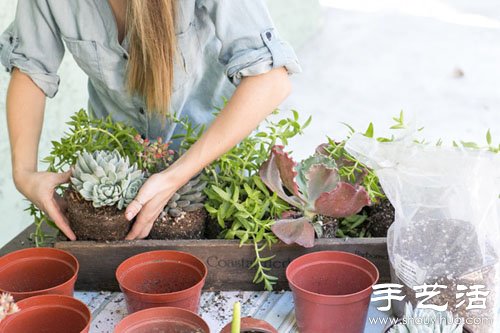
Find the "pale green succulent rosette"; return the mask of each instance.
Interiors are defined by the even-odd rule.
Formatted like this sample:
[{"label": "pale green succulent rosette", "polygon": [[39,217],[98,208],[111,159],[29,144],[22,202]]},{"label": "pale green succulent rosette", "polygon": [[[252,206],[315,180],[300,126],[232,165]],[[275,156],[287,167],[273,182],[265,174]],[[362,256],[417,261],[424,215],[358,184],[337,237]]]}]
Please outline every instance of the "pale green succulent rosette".
[{"label": "pale green succulent rosette", "polygon": [[79,155],[75,166],[72,173],[71,182],[77,192],[86,200],[91,202],[95,208],[115,205],[120,210],[127,206],[136,196],[144,181],[144,173],[138,169],[136,164],[130,165],[128,157],[122,157],[115,149],[111,152],[105,151],[97,151],[93,153],[84,152]]}]

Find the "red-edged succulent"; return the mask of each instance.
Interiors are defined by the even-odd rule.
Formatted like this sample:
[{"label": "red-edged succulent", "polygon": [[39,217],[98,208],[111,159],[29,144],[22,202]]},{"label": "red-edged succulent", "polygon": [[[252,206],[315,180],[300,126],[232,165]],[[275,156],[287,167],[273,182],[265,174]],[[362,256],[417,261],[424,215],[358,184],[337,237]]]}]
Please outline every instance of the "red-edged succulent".
[{"label": "red-edged succulent", "polygon": [[291,205],[300,210],[301,216],[297,218],[285,218],[277,221],[273,224],[272,229],[276,236],[287,244],[296,243],[305,247],[313,247],[315,230],[313,223],[317,215],[322,215],[337,218],[347,217],[356,214],[365,206],[370,205],[370,199],[366,190],[361,186],[349,183],[340,178],[336,161],[321,152],[321,146],[315,154],[297,164],[284,150],[284,146],[273,146],[269,159],[260,167],[260,176],[265,184],[280,197]]}]

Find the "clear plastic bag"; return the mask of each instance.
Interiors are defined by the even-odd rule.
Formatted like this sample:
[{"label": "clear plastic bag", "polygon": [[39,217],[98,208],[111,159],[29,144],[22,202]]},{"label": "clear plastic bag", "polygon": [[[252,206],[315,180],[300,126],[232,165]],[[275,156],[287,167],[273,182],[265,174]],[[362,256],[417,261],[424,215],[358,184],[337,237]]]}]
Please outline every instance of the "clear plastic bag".
[{"label": "clear plastic bag", "polygon": [[[418,298],[417,292],[424,292],[420,286],[437,284],[447,288],[435,288],[440,293],[424,303],[445,306],[458,317],[463,318],[467,327],[478,333],[499,333],[498,312],[500,301],[500,268],[499,263],[500,241],[500,159],[497,155],[483,151],[415,144],[411,136],[392,142],[379,142],[361,135],[354,135],[347,143],[346,148],[349,153],[376,171],[384,191],[396,210],[395,222],[390,228],[387,239],[393,282],[402,284],[406,299],[415,306],[424,299]],[[467,309],[474,294],[473,286],[484,286],[476,296],[485,301],[485,309]],[[401,316],[404,302],[393,302],[396,314]],[[481,300],[471,303],[481,306]],[[480,293],[488,291],[487,297]]]}]

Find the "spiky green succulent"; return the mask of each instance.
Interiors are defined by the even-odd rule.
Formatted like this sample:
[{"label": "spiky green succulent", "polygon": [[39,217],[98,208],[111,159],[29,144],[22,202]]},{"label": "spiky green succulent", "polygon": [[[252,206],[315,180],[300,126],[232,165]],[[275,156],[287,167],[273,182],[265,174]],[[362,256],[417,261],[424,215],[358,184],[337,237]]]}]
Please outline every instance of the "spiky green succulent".
[{"label": "spiky green succulent", "polygon": [[127,206],[136,196],[144,181],[144,175],[143,171],[139,170],[136,164],[130,165],[128,157],[123,157],[115,150],[111,151],[97,151],[92,154],[84,152],[79,155],[76,164],[73,169],[71,180],[72,185],[85,200],[92,202],[93,206],[97,208],[105,206],[115,206],[120,210]]},{"label": "spiky green succulent", "polygon": [[450,311],[437,311],[430,309],[415,309],[414,311],[412,305],[407,302],[404,317],[401,323],[397,324],[387,332],[390,333],[463,333],[463,324],[458,324]]},{"label": "spiky green succulent", "polygon": [[202,174],[199,174],[186,184],[177,191],[172,197],[164,209],[164,213],[168,214],[172,217],[176,217],[180,216],[184,212],[191,212],[204,207],[204,203],[206,199],[206,195],[204,194],[204,190],[207,186],[207,182],[202,179]]}]

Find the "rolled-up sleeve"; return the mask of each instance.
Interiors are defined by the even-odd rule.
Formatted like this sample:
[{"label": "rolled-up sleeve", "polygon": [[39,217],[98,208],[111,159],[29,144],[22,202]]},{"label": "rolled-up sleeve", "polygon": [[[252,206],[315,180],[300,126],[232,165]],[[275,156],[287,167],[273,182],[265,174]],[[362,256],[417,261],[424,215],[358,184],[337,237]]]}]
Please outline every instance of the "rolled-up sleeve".
[{"label": "rolled-up sleeve", "polygon": [[280,38],[270,16],[264,0],[205,0],[201,2],[207,10],[214,25],[216,34],[222,45],[218,60],[226,67],[226,74],[233,84],[238,85],[243,77],[259,75],[267,72],[274,68],[285,67],[289,74],[300,72],[301,68],[293,48],[285,41]]},{"label": "rolled-up sleeve", "polygon": [[64,53],[64,46],[60,37],[57,26],[54,21],[47,0],[19,0],[17,8],[15,20],[0,37],[0,54],[1,62],[10,73],[13,67],[17,68],[22,72],[28,75],[37,86],[49,97],[53,97],[57,92],[60,79],[57,72],[62,60]]}]

